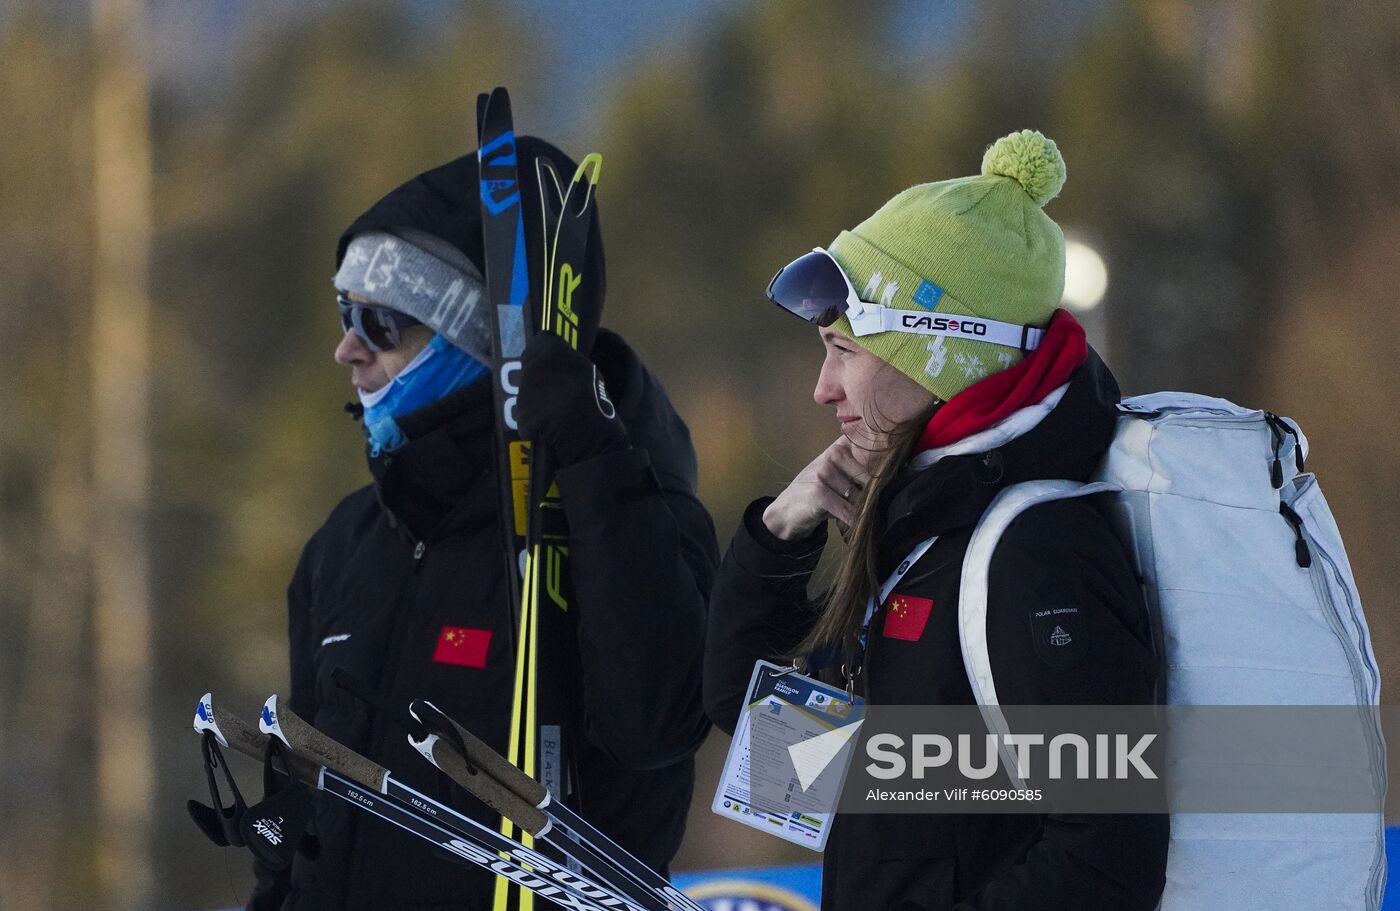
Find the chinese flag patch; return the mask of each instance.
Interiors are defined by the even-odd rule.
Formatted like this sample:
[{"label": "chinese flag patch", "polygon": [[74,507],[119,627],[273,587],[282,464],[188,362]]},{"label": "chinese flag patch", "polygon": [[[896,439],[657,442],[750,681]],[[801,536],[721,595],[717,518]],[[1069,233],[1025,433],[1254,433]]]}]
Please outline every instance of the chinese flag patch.
[{"label": "chinese flag patch", "polygon": [[478,668],[484,668],[492,633],[488,630],[444,626],[441,630],[433,656],[433,662]]},{"label": "chinese flag patch", "polygon": [[917,641],[922,635],[933,605],[932,600],[894,593],[891,597],[882,632],[885,637],[909,641]]}]

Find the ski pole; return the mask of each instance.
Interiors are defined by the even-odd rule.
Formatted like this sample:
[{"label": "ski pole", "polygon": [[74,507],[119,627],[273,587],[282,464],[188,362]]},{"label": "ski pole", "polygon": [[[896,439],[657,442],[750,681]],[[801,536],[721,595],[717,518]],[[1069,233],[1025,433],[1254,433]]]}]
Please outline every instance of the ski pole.
[{"label": "ski pole", "polygon": [[[544,817],[550,828],[562,832],[564,838],[552,837],[549,842],[565,851],[584,847],[636,884],[662,897],[674,907],[688,911],[706,910],[629,852],[562,803],[555,801],[543,785],[526,775],[465,728],[425,699],[410,704],[409,712],[431,732],[422,742],[409,736],[410,743],[442,772],[466,790],[486,802],[498,787],[508,791]],[[515,824],[528,831],[532,831],[530,823],[513,818]],[[561,847],[558,843],[566,839],[575,848]],[[489,779],[494,787],[484,785],[483,779]],[[493,806],[497,811],[509,817],[506,811]],[[485,774],[473,773],[473,767]]]},{"label": "ski pole", "polygon": [[[377,792],[363,783],[341,775],[317,760],[289,746],[289,769],[296,778],[426,840],[449,853],[567,907],[584,911],[634,911],[635,906],[613,899],[591,881],[485,827],[480,827],[491,839],[452,828],[441,821],[430,800],[393,781],[397,795]],[[195,730],[212,733],[221,743],[261,760],[269,738],[233,714],[215,706],[207,693],[196,714]],[[337,744],[340,752],[355,766],[386,783],[393,779],[375,774],[374,764]]]},{"label": "ski pole", "polygon": [[[631,911],[669,911],[666,901],[649,890],[639,889],[631,883],[613,883],[593,852],[561,839],[550,839],[552,825],[546,815],[487,776],[477,776],[471,791],[484,802],[585,868],[593,876],[577,873],[509,837],[394,779],[389,771],[323,734],[285,707],[279,708],[275,694],[265,703],[259,724],[264,733],[277,737],[291,749],[324,764],[330,770],[362,782],[381,793],[420,810],[458,835],[473,837],[482,847],[510,853],[538,876],[546,875],[567,886],[573,883],[583,895],[609,908],[625,908]],[[464,777],[474,779],[464,768]]]}]

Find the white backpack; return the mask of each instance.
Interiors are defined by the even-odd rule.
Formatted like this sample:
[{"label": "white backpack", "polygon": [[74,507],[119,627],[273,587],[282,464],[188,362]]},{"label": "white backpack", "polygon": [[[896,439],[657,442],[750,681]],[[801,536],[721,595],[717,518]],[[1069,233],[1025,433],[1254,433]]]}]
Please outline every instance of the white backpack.
[{"label": "white backpack", "polygon": [[[1093,482],[1036,481],[1013,485],[1000,493],[980,520],[964,559],[959,616],[965,667],[991,733],[1007,733],[992,677],[986,639],[987,572],[999,538],[1014,518],[1039,502],[1107,492],[1119,533],[1138,565],[1165,669],[1163,700],[1168,705],[1377,705],[1379,674],[1358,594],[1336,524],[1314,476],[1302,471],[1308,443],[1294,422],[1201,395],[1165,392],[1124,400],[1114,440]],[[1160,908],[1170,911],[1380,909],[1385,880],[1384,820],[1378,813],[1173,813],[1166,885]],[[1370,740],[1371,774],[1384,789],[1384,744],[1377,725]]]}]

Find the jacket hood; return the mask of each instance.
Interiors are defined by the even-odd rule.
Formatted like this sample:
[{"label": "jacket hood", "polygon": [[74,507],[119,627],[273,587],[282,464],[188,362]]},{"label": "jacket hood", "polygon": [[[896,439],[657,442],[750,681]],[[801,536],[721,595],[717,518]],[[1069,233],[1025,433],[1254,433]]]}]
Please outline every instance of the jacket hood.
[{"label": "jacket hood", "polygon": [[[336,245],[335,266],[338,270],[352,238],[361,233],[409,228],[425,232],[453,245],[467,256],[482,274],[486,276],[477,153],[473,152],[421,173],[392,190],[362,213],[343,232]],[[516,146],[527,254],[533,286],[542,274],[545,229],[536,161],[549,161],[564,182],[572,179],[578,165],[554,145],[532,136],[517,136]],[[596,194],[592,209],[592,233],[587,258],[589,273],[597,277],[579,290],[589,298],[576,303],[582,312],[594,314],[595,325],[601,314],[605,290],[605,265]],[[533,316],[538,320],[538,293],[532,295]]]}]

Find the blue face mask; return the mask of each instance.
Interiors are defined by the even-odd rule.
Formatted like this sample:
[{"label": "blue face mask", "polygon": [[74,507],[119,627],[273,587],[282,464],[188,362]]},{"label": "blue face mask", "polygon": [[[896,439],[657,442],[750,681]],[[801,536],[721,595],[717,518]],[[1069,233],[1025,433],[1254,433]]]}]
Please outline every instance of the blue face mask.
[{"label": "blue face mask", "polygon": [[487,374],[488,370],[484,364],[454,346],[441,335],[435,334],[429,344],[385,386],[373,393],[360,393],[360,401],[364,408],[363,422],[370,444],[372,457],[403,447],[407,440],[396,420],[473,383]]}]

